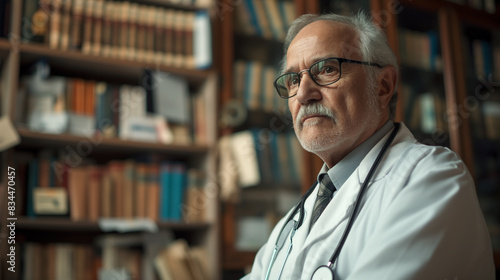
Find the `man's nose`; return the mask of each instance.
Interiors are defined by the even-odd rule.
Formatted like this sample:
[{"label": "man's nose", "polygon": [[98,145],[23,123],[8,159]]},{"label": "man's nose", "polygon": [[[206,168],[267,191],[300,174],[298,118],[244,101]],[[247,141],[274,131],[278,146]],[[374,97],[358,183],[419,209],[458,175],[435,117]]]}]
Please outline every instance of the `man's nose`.
[{"label": "man's nose", "polygon": [[317,101],[321,99],[321,93],[318,86],[311,77],[309,71],[304,71],[299,72],[300,78],[300,82],[296,98],[301,104],[305,104]]}]

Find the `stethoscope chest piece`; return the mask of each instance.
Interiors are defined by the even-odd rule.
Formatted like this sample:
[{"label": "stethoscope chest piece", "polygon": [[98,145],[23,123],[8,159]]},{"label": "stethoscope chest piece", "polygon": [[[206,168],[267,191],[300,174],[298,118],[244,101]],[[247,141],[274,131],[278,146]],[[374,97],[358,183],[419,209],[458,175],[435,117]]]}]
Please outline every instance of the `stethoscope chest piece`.
[{"label": "stethoscope chest piece", "polygon": [[334,278],[333,271],[330,267],[326,265],[322,265],[315,270],[311,278],[311,280],[333,280]]}]

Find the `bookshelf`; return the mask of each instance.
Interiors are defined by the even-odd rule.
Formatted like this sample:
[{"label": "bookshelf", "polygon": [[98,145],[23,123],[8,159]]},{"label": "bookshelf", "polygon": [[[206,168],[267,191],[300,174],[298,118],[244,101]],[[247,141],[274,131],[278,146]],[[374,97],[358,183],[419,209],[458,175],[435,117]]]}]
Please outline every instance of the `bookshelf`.
[{"label": "bookshelf", "polygon": [[[66,14],[52,6],[43,11],[48,15],[51,24],[45,40],[38,41],[25,37],[26,5],[38,5],[39,1],[25,0],[21,1],[11,1],[10,11],[4,11],[11,16],[9,38],[0,38],[1,96],[2,116],[8,116],[14,125],[20,137],[20,144],[1,153],[2,169],[13,166],[20,171],[15,178],[19,196],[16,200],[16,273],[9,272],[3,264],[0,279],[22,280],[26,265],[31,265],[25,259],[25,250],[38,250],[40,246],[48,250],[59,250],[62,243],[68,244],[77,251],[81,249],[98,252],[93,260],[98,265],[88,269],[96,274],[89,276],[96,280],[102,258],[97,240],[112,235],[119,239],[135,235],[150,236],[143,230],[136,230],[130,233],[106,232],[98,222],[89,216],[76,220],[71,207],[70,213],[57,216],[36,215],[31,217],[27,209],[28,184],[30,166],[26,161],[42,161],[41,154],[50,153],[56,161],[68,156],[64,151],[76,151],[80,161],[69,168],[103,168],[104,174],[112,162],[117,163],[133,160],[137,167],[144,163],[158,171],[163,163],[179,164],[187,177],[190,170],[203,174],[196,196],[190,197],[188,188],[182,191],[185,198],[179,205],[180,218],[151,218],[160,233],[167,237],[160,240],[155,246],[160,250],[176,240],[186,240],[189,245],[202,249],[208,260],[205,267],[206,279],[219,279],[219,226],[216,166],[218,72],[213,61],[207,60],[207,56],[212,57],[212,40],[205,41],[204,65],[189,61],[194,56],[197,30],[193,27],[169,33],[183,47],[182,60],[168,60],[165,56],[170,50],[157,39],[157,44],[141,45],[130,36],[126,46],[137,48],[129,53],[141,52],[140,46],[152,55],[141,57],[112,55],[84,50],[86,22],[92,23],[91,34],[93,39],[99,22],[97,13],[86,17],[80,26],[82,45],[64,48],[59,43],[53,46],[54,40],[61,42],[54,33],[55,23],[65,18],[74,21],[74,10]],[[168,94],[184,94],[192,115],[182,131],[186,133],[184,138],[177,138],[177,131],[173,131],[174,142],[167,142],[120,138],[118,134],[104,136],[102,130],[87,136],[70,132],[54,133],[30,129],[24,105],[26,98],[24,79],[31,75],[30,68],[42,59],[50,68],[50,77],[62,77],[65,81],[74,80],[120,86],[127,85],[152,90],[156,88],[147,88],[145,70],[182,80],[186,92]],[[172,1],[146,0],[126,2],[135,7],[159,14],[176,13],[178,20],[189,22],[188,17],[196,24],[196,16],[201,14],[207,26],[214,26],[217,6],[211,1]],[[4,263],[9,249],[3,240],[9,233],[5,225],[7,211],[1,211],[1,259]],[[163,32],[161,38],[166,40],[167,27],[157,23],[150,23],[145,35],[148,39],[160,37],[157,32]],[[146,243],[130,245],[136,259],[152,258],[149,254],[152,249]],[[139,29],[131,22],[119,26],[113,23],[114,30],[124,36],[132,29]],[[126,12],[125,1],[84,1],[105,6],[110,3]],[[133,267],[135,275],[142,275],[141,279],[157,279],[156,272],[143,275],[138,265]],[[189,207],[193,208],[193,203],[197,203],[196,210],[203,213],[202,218],[189,216]],[[2,174],[0,188],[1,193],[7,193],[7,178]],[[201,30],[208,39],[218,32],[215,28]],[[40,1],[46,4],[77,3],[78,1]],[[7,209],[7,196],[1,195],[0,208]],[[162,183],[159,177],[161,170],[155,176],[150,186]],[[77,200],[68,195],[70,207]],[[114,45],[116,53],[125,45]],[[135,210],[139,198],[132,197]],[[50,172],[55,174],[54,165],[49,165]],[[64,93],[65,98],[74,92],[69,90]],[[90,199],[85,208],[93,208]],[[169,124],[170,130],[178,126],[174,123]],[[114,218],[124,218],[116,212]],[[150,263],[153,268],[153,259],[148,259]]]},{"label": "bookshelf", "polygon": [[208,77],[214,71],[206,70],[197,70],[195,71],[182,68],[178,68],[144,62],[131,61],[85,54],[75,50],[71,51],[63,51],[51,49],[39,44],[22,44],[18,46],[21,57],[21,64],[27,65],[32,63],[41,57],[46,58],[50,64],[68,74],[72,74],[72,68],[67,65],[75,63],[79,64],[78,75],[99,76],[105,75],[112,79],[134,78],[139,76],[143,69],[147,68],[175,74],[186,78],[190,84],[198,85]]}]

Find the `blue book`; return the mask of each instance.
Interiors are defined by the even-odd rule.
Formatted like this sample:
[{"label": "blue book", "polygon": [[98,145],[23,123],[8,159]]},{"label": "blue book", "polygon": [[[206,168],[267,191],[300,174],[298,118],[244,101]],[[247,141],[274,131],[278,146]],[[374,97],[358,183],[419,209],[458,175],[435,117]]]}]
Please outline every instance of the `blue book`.
[{"label": "blue book", "polygon": [[180,221],[182,217],[182,212],[186,186],[187,182],[187,178],[185,164],[177,163],[172,166],[171,182],[171,186],[170,209],[171,218],[176,221]]},{"label": "blue book", "polygon": [[262,36],[263,34],[262,26],[260,24],[257,13],[254,3],[255,0],[245,0],[245,5],[250,15],[251,23],[255,28],[256,31],[259,36]]},{"label": "blue book", "polygon": [[492,50],[490,42],[486,41],[482,40],[484,41],[481,41],[483,60],[484,73],[485,77],[483,78],[486,78],[493,74],[493,63]]},{"label": "blue book", "polygon": [[159,217],[160,220],[167,220],[171,219],[170,198],[171,197],[170,193],[171,189],[172,173],[172,164],[168,162],[165,162],[160,165],[159,178],[160,193],[159,194],[160,198]]},{"label": "blue book", "polygon": [[38,172],[39,174],[38,165],[38,159],[34,159],[29,162],[28,170],[28,174],[27,191],[26,213],[28,217],[34,217],[36,216],[34,212],[34,200],[33,198],[34,194],[34,190],[37,186],[38,182]]},{"label": "blue book", "polygon": [[429,38],[430,48],[430,53],[429,57],[430,61],[430,70],[432,71],[436,71],[437,69],[437,60],[439,53],[439,39],[438,34],[434,31],[430,31],[428,34]]},{"label": "blue book", "polygon": [[245,69],[244,96],[244,103],[246,108],[249,108],[250,106],[251,101],[252,97],[252,93],[253,79],[254,79],[253,74],[253,66],[254,62],[249,61],[251,62],[247,62]]}]

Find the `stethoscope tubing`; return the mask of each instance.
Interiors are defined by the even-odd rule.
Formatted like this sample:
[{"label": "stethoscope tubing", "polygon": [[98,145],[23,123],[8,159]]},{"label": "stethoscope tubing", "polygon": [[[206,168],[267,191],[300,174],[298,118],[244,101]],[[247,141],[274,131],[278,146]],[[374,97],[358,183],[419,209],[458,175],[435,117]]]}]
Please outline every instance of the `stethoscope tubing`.
[{"label": "stethoscope tubing", "polygon": [[382,148],[369,171],[361,188],[356,199],[355,205],[350,218],[347,226],[343,233],[340,241],[336,249],[332,255],[328,263],[328,266],[331,267],[334,263],[338,257],[348,235],[353,225],[358,212],[361,205],[361,201],[363,196],[367,189],[368,184],[379,165],[381,160],[385,154],[390,145],[393,141],[399,129],[400,125],[399,123],[395,123],[394,129]]},{"label": "stethoscope tubing", "polygon": [[[334,252],[326,265],[322,265],[316,269],[311,278],[312,280],[316,272],[326,267],[330,270],[333,280],[333,274],[331,268],[337,259],[351,229],[360,208],[362,198],[367,189],[368,184],[389,147],[395,138],[400,127],[400,123],[394,123],[394,129],[377,156],[365,179],[357,196],[354,208],[349,219],[348,223]],[[304,206],[305,202],[315,188],[316,184],[315,182],[302,197],[289,216],[281,229],[276,242],[266,275],[265,280],[269,279],[270,273],[279,252],[284,244],[279,244],[282,234],[289,223],[297,213],[300,210],[299,219],[296,223],[295,221],[290,236],[290,244],[287,250],[287,254],[284,262],[281,267],[278,279],[281,277],[286,261],[292,249],[292,239],[297,229],[300,228],[303,222],[305,214]]]}]

